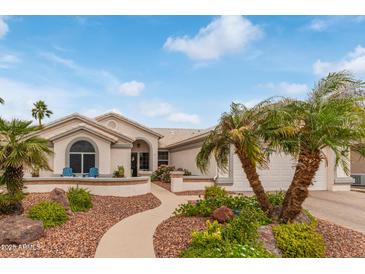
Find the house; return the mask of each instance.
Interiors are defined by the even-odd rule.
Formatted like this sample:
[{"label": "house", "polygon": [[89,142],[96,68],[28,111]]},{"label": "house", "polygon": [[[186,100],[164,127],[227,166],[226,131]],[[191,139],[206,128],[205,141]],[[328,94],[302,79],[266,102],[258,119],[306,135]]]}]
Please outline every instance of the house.
[{"label": "house", "polygon": [[[49,163],[53,171],[40,171],[40,177],[53,177],[61,175],[64,167],[71,167],[76,175],[80,176],[88,172],[91,167],[97,167],[101,177],[109,177],[118,166],[125,167],[125,177],[136,177],[144,171],[155,171],[159,165],[172,165],[178,168],[188,169],[195,178],[214,178],[215,182],[233,191],[247,191],[251,190],[247,180],[242,170],[240,162],[232,150],[230,157],[228,172],[218,170],[215,161],[211,161],[207,174],[201,174],[195,163],[195,159],[204,139],[209,133],[209,129],[202,130],[198,129],[182,129],[150,128],[129,119],[117,113],[107,113],[94,118],[89,118],[79,114],[73,114],[45,125],[41,130],[33,133],[49,140],[49,144],[54,153],[49,159]],[[291,157],[277,153],[271,156],[269,169],[259,171],[264,185],[267,190],[274,190],[287,189],[294,172],[294,164]],[[329,151],[325,151],[328,160],[323,162],[310,189],[315,190],[348,190],[353,178],[347,176],[340,168],[335,168],[334,154]],[[26,176],[31,176],[29,171]]]}]

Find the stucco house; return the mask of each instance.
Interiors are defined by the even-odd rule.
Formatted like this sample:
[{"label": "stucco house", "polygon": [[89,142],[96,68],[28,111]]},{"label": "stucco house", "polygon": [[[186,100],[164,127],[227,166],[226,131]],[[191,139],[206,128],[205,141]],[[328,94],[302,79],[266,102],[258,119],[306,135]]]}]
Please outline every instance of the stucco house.
[{"label": "stucco house", "polygon": [[[91,167],[97,167],[101,177],[109,177],[118,166],[124,166],[126,177],[137,177],[144,171],[155,171],[159,165],[166,164],[189,170],[195,178],[209,178],[230,190],[237,191],[247,191],[251,190],[247,180],[242,170],[240,162],[232,149],[228,172],[223,172],[217,169],[215,162],[212,160],[207,174],[201,174],[195,163],[195,159],[205,137],[209,134],[209,129],[184,129],[150,128],[129,119],[117,113],[107,113],[94,118],[89,118],[79,114],[73,114],[45,125],[42,130],[33,133],[49,140],[49,145],[54,153],[48,160],[53,171],[40,171],[40,177],[59,177],[65,167],[71,167],[76,175],[80,176],[88,172]],[[294,169],[294,164],[291,157],[277,153],[272,155],[269,169],[259,171],[264,185],[267,190],[278,190],[287,188],[293,175]],[[325,151],[328,160],[322,163],[311,189],[316,190],[348,190],[353,179],[345,174],[341,168],[336,168],[333,154],[329,151]],[[30,171],[27,171],[26,176],[30,177]]]}]

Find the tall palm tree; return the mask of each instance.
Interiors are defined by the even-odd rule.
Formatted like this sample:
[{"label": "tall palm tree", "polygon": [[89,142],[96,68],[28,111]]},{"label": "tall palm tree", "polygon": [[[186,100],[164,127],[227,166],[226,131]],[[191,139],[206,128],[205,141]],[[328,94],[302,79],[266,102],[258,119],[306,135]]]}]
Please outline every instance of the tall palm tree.
[{"label": "tall palm tree", "polygon": [[32,121],[23,121],[15,119],[7,121],[0,119],[0,134],[1,138],[0,147],[0,169],[4,171],[2,177],[0,177],[0,184],[4,185],[5,184],[10,195],[14,195],[20,192],[23,187],[23,182],[24,168],[29,168],[38,167],[47,170],[51,170],[48,164],[47,155],[52,153],[48,146],[48,141],[45,139],[37,137],[28,137],[29,134],[37,130],[37,127],[31,125]]},{"label": "tall palm tree", "polygon": [[229,162],[230,147],[233,146],[249,182],[263,210],[271,215],[273,208],[269,201],[257,172],[257,167],[267,167],[270,151],[263,146],[262,137],[262,129],[261,125],[270,109],[271,100],[266,100],[249,109],[242,104],[232,103],[230,112],[225,113],[221,116],[219,124],[212,130],[205,140],[200,151],[197,156],[196,163],[200,170],[205,173],[206,172],[212,155],[213,155],[219,168],[223,170],[227,170],[228,160]]},{"label": "tall palm tree", "polygon": [[38,121],[40,129],[42,126],[42,120],[46,117],[50,118],[49,117],[54,113],[52,111],[48,109],[48,107],[45,103],[44,101],[40,100],[33,104],[34,106],[34,108],[32,110],[32,116]]},{"label": "tall palm tree", "polygon": [[[297,162],[294,175],[290,186],[287,191],[280,216],[281,222],[287,222],[294,219],[301,211],[303,202],[308,196],[308,189],[313,181],[322,161],[327,158],[323,149],[328,148],[333,151],[336,157],[336,163],[342,166],[346,172],[349,172],[348,162],[349,150],[357,150],[364,155],[364,146],[362,142],[365,138],[365,133],[364,82],[356,80],[347,72],[330,73],[330,74],[318,82],[306,100],[296,100],[284,99],[270,114],[271,118],[266,120],[266,140],[271,142],[271,146],[293,155]],[[283,134],[280,130],[285,127],[290,134]]]}]

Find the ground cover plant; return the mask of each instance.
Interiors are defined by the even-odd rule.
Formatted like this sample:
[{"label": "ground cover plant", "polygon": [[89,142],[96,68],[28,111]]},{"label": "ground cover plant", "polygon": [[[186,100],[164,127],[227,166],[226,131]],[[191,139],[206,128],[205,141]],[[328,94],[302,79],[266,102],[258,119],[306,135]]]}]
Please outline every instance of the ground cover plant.
[{"label": "ground cover plant", "polygon": [[29,212],[28,213],[28,217],[34,220],[38,220],[42,221],[45,228],[55,227],[64,223],[68,220],[68,217],[65,209],[60,203],[49,201],[43,201],[39,203],[30,208]]},{"label": "ground cover plant", "polygon": [[[240,258],[271,257],[275,256],[266,250],[259,237],[258,228],[265,225],[274,224],[273,231],[277,244],[278,248],[282,251],[283,257],[324,257],[325,251],[323,237],[316,231],[317,223],[316,219],[308,212],[303,212],[310,218],[311,224],[299,223],[294,223],[280,224],[274,219],[269,218],[267,214],[263,211],[255,195],[251,197],[241,195],[235,196],[228,195],[225,190],[217,186],[206,188],[206,193],[205,198],[194,203],[188,203],[180,205],[175,211],[175,215],[180,216],[198,216],[211,217],[214,210],[222,206],[230,207],[237,214],[233,219],[224,224],[220,224],[216,221],[208,221],[206,230],[192,233],[192,238],[191,245],[181,253],[182,257],[225,257]],[[277,192],[275,193],[269,193],[267,197],[274,206],[281,206],[284,200],[285,192]]]}]

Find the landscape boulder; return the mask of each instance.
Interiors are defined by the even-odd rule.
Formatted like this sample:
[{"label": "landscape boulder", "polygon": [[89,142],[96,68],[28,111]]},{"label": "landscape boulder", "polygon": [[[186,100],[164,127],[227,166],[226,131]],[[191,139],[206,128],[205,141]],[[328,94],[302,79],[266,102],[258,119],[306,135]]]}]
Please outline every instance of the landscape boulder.
[{"label": "landscape boulder", "polygon": [[30,219],[23,216],[19,216],[13,215],[15,216],[10,216],[0,220],[0,244],[25,244],[40,239],[44,234],[44,230],[43,223],[40,221]]},{"label": "landscape boulder", "polygon": [[311,220],[308,216],[308,215],[303,212],[300,212],[295,218],[292,222],[293,223],[294,223],[311,224]]},{"label": "landscape boulder", "polygon": [[235,214],[234,216],[233,210],[225,206],[221,206],[221,207],[215,210],[214,210],[212,215],[213,219],[218,221],[220,223],[224,223],[234,218]]},{"label": "landscape boulder", "polygon": [[63,189],[59,188],[56,188],[52,190],[49,195],[49,199],[51,200],[59,203],[65,208],[68,215],[72,214],[72,213],[67,195],[67,194]]},{"label": "landscape boulder", "polygon": [[277,257],[282,257],[282,253],[280,249],[277,247],[276,240],[273,233],[272,229],[273,225],[265,225],[258,228],[259,239],[262,243],[266,250],[267,250]]}]

